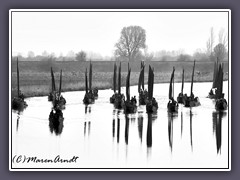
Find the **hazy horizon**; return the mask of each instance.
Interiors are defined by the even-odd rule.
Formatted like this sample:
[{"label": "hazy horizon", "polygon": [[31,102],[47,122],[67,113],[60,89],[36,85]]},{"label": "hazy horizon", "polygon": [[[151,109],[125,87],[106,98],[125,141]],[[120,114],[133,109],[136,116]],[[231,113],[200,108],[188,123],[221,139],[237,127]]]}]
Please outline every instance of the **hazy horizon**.
[{"label": "hazy horizon", "polygon": [[45,50],[49,53],[53,53],[57,56],[61,55],[65,56],[71,51],[76,53],[82,50],[100,57],[113,57],[115,43],[119,40],[122,28],[131,25],[137,25],[146,30],[146,43],[149,52],[155,53],[162,50],[171,51],[176,51],[180,50],[187,54],[191,55],[198,49],[206,50],[206,43],[210,35],[210,30],[212,26],[215,33],[215,46],[218,41],[218,33],[222,28],[228,34],[228,12],[140,12],[32,12],[18,12],[14,11],[12,14],[12,56],[20,54],[26,57],[29,51],[33,51],[35,55],[41,55]]}]

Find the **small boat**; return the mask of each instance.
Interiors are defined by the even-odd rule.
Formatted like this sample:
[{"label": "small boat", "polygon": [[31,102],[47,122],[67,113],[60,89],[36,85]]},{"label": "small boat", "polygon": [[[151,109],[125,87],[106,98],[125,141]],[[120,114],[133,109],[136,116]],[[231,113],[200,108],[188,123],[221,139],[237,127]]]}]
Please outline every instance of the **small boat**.
[{"label": "small boat", "polygon": [[213,81],[212,88],[211,88],[209,93],[207,97],[211,99],[216,99],[216,93],[217,83],[219,80],[218,81],[219,77],[219,66],[218,57],[216,62],[215,60],[214,66],[213,79]]},{"label": "small boat", "polygon": [[156,100],[153,96],[153,92],[154,78],[154,74],[153,70],[149,64],[149,69],[148,84],[148,98],[146,102],[146,109],[147,113],[156,113],[158,108],[158,104]]},{"label": "small boat", "polygon": [[124,112],[125,114],[132,113],[136,113],[137,108],[136,103],[137,103],[136,98],[135,96],[131,98],[131,101],[130,98],[130,77],[131,69],[128,69],[128,74],[126,80],[126,98],[127,96],[126,102],[124,99],[124,103],[123,106]]},{"label": "small boat", "polygon": [[218,76],[218,80],[216,84],[216,94],[215,99],[216,97],[215,109],[219,111],[222,111],[227,109],[227,102],[225,98],[224,97],[224,93],[222,92],[223,90],[223,64],[221,64],[219,65]]},{"label": "small boat", "polygon": [[95,102],[95,98],[93,93],[90,91],[89,92],[88,85],[87,71],[87,67],[85,73],[85,91],[86,91],[83,101],[84,104],[91,104]]},{"label": "small boat", "polygon": [[125,96],[122,94],[121,93],[121,62],[120,62],[118,74],[118,92],[115,96],[114,107],[117,109],[122,109],[123,107],[123,105],[125,100]]},{"label": "small boat", "polygon": [[170,83],[169,88],[169,101],[167,105],[168,111],[169,112],[173,113],[174,112],[178,112],[178,104],[176,100],[174,100],[174,75],[175,69],[173,66],[173,71],[171,75]]},{"label": "small boat", "polygon": [[113,94],[111,98],[110,96],[110,103],[114,104],[115,100],[116,92],[116,85],[117,77],[116,72],[117,74],[117,68],[116,63],[114,63],[114,67],[113,80],[113,90],[114,94]]},{"label": "small boat", "polygon": [[193,68],[192,75],[191,87],[190,96],[185,95],[187,94],[184,95],[184,99],[183,103],[185,107],[195,107],[200,105],[199,98],[194,96],[193,91],[193,87],[194,75],[195,65],[195,61],[194,59],[194,64]]},{"label": "small boat", "polygon": [[52,103],[53,101],[53,107],[56,111],[56,109],[62,110],[65,109],[66,100],[65,99],[61,94],[62,86],[62,71],[61,69],[60,76],[59,91],[55,93],[54,94],[53,99]]},{"label": "small boat", "polygon": [[177,98],[177,102],[180,104],[183,104],[184,98],[183,90],[184,86],[184,70],[183,68],[182,77],[182,84],[181,91],[178,96]]},{"label": "small boat", "polygon": [[141,62],[141,69],[139,77],[138,87],[139,99],[139,105],[146,105],[146,101],[148,96],[148,93],[146,89],[144,89],[144,72],[145,66],[144,62]]},{"label": "small boat", "polygon": [[89,92],[93,94],[94,98],[97,99],[98,97],[98,89],[96,87],[92,89],[92,64],[90,60],[89,74]]},{"label": "small boat", "polygon": [[25,97],[21,91],[20,90],[19,75],[19,70],[18,61],[18,57],[17,59],[17,97],[14,97],[12,100],[12,109],[18,111],[22,111],[28,106],[24,99]]}]

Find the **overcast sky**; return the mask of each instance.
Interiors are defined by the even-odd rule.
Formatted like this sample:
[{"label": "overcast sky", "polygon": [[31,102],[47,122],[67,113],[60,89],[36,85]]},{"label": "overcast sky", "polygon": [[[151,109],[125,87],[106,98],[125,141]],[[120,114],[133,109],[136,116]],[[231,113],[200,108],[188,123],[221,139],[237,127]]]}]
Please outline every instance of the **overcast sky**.
[{"label": "overcast sky", "polygon": [[66,55],[71,49],[76,53],[81,50],[94,52],[106,56],[112,56],[114,51],[114,46],[120,37],[120,33],[123,27],[134,25],[140,26],[146,30],[146,43],[148,46],[148,51],[153,52],[164,50],[170,51],[175,50],[184,49],[185,52],[190,54],[194,53],[196,49],[206,49],[206,42],[210,35],[210,28],[214,27],[217,42],[218,33],[221,28],[224,28],[227,34],[228,28],[228,12],[12,12],[12,45],[13,55],[20,53],[27,55],[28,51],[33,51],[35,55],[40,54],[45,50],[50,53],[53,52],[57,55],[61,54]]}]

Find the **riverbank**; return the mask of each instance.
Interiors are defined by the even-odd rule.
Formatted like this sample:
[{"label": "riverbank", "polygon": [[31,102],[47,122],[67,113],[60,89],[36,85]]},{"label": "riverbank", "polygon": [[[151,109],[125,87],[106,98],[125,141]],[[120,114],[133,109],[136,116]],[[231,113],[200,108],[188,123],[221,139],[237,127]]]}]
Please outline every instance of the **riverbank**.
[{"label": "riverbank", "polygon": [[[72,91],[78,91],[85,90],[85,81],[84,77],[85,69],[89,67],[89,62],[19,62],[20,76],[20,88],[26,97],[43,96],[48,95],[51,90],[51,82],[50,67],[52,66],[55,72],[56,87],[59,88],[59,83],[60,69],[64,70],[63,71],[63,77],[62,90],[63,92]],[[185,71],[185,82],[191,82],[191,79],[193,62],[150,62],[151,66],[154,67],[154,75],[155,73],[154,82],[155,84],[160,83],[169,83],[172,69],[173,65],[176,69],[175,74],[175,82],[181,82],[182,74],[183,67]],[[97,87],[99,89],[108,89],[112,87],[113,66],[114,62],[93,62],[93,87]],[[194,78],[194,82],[211,82],[213,78],[213,62],[196,62],[196,66]],[[129,63],[132,71],[131,74],[130,85],[137,85],[139,76],[140,66],[140,62]],[[11,81],[12,89],[12,97],[16,96],[17,92],[16,64],[14,61],[12,64],[12,77]],[[122,86],[125,86],[127,73],[127,63],[123,61],[122,66]],[[228,80],[228,63],[224,63],[224,80]],[[148,63],[146,63],[145,74],[145,84],[147,84],[148,72]]]}]

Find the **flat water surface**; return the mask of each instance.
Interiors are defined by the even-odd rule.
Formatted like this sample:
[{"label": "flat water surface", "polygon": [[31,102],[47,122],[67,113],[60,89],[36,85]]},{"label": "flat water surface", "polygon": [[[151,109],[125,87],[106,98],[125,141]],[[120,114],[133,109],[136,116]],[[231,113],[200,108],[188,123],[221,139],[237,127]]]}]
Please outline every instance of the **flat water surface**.
[{"label": "flat water surface", "polygon": [[[178,114],[168,114],[167,109],[169,84],[154,84],[154,96],[158,102],[159,106],[157,114],[146,114],[146,106],[138,106],[137,113],[133,114],[125,115],[122,110],[116,110],[109,102],[109,98],[113,95],[113,90],[99,90],[99,97],[94,104],[86,106],[82,102],[85,92],[82,91],[62,93],[67,102],[66,109],[62,111],[64,119],[62,124],[60,123],[58,127],[52,127],[49,120],[49,115],[52,108],[51,102],[48,102],[47,97],[35,97],[26,99],[28,106],[21,114],[12,111],[12,120],[11,124],[12,132],[12,158],[16,155],[23,155],[27,157],[36,157],[39,159],[53,159],[59,155],[64,159],[70,159],[74,156],[79,157],[75,163],[13,163],[12,168],[228,168],[229,148],[229,127],[228,111],[220,113],[215,110],[215,101],[207,98],[206,97],[213,83],[194,83],[193,93],[200,98],[201,107],[186,108],[179,104]],[[131,96],[138,97],[137,86],[132,86],[130,89]],[[228,102],[228,82],[224,82],[223,91]],[[175,100],[181,88],[181,83],[175,83]],[[190,90],[190,83],[185,83],[183,92],[189,94]],[[125,92],[125,88],[122,88],[122,92]]]}]

